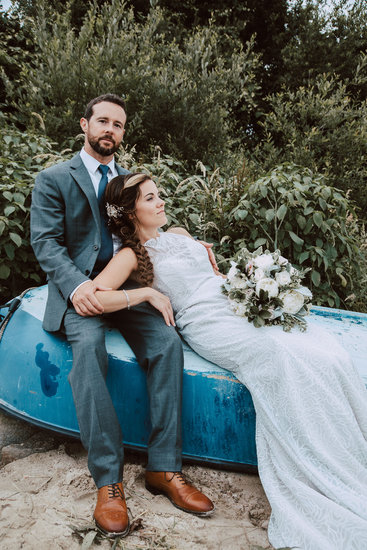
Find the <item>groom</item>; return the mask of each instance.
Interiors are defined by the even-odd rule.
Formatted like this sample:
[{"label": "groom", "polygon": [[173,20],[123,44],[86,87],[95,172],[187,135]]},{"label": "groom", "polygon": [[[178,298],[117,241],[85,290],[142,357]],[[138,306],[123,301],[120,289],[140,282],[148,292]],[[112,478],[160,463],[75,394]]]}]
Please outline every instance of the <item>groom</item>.
[{"label": "groom", "polygon": [[[80,431],[81,440],[88,452],[88,467],[98,489],[98,494],[94,517],[98,528],[108,536],[126,536],[129,530],[129,521],[122,483],[123,469],[123,449],[121,428],[105,381],[108,367],[102,307],[94,292],[107,289],[94,283],[93,279],[110,260],[117,245],[113,240],[106,223],[103,197],[105,186],[111,178],[128,172],[115,163],[114,155],[122,141],[125,130],[126,112],[124,101],[117,95],[105,94],[90,101],[80,122],[85,138],[84,149],[70,160],[42,171],[37,177],[32,197],[31,218],[31,242],[37,258],[48,279],[48,297],[43,324],[44,329],[52,332],[63,330],[72,348],[73,366],[69,375]],[[181,409],[183,354],[180,339],[173,327],[168,327],[160,313],[147,302],[131,308],[126,307],[110,317],[133,349],[139,363],[146,370],[152,428],[148,448],[148,462],[145,475],[147,488],[155,494],[160,493],[166,495],[174,505],[187,512],[199,515],[209,515],[215,508],[209,499],[185,480],[181,473]],[[133,287],[125,284],[125,290]]]}]

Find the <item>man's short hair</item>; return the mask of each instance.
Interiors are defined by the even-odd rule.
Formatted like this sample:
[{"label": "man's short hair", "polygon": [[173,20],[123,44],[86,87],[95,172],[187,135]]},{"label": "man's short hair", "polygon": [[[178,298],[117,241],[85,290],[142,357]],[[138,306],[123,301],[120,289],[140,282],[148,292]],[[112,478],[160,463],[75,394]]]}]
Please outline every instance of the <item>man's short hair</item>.
[{"label": "man's short hair", "polygon": [[84,118],[89,121],[93,113],[93,107],[97,104],[105,101],[119,105],[123,109],[126,115],[126,105],[124,100],[120,96],[113,94],[107,93],[109,94],[104,94],[93,99],[86,106],[84,114]]}]

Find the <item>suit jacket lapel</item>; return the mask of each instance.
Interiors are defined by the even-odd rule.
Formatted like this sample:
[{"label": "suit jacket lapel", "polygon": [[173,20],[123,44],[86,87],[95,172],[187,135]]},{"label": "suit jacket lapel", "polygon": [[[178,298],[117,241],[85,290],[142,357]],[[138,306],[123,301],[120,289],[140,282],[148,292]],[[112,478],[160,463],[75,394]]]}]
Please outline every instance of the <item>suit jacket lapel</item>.
[{"label": "suit jacket lapel", "polygon": [[98,202],[94,188],[88,172],[78,152],[78,154],[73,157],[70,164],[71,168],[70,173],[73,178],[83,191],[87,198],[89,202],[94,218],[99,229],[100,229],[100,218]]}]

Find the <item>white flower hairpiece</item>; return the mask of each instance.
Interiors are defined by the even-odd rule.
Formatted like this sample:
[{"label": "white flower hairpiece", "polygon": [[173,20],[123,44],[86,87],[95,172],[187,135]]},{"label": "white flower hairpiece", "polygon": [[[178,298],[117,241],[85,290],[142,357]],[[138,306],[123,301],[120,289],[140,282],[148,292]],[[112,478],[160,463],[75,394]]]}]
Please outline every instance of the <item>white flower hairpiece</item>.
[{"label": "white flower hairpiece", "polygon": [[115,219],[121,218],[124,212],[124,207],[122,206],[117,206],[112,204],[106,203],[106,208],[107,216],[110,218],[117,218]]}]

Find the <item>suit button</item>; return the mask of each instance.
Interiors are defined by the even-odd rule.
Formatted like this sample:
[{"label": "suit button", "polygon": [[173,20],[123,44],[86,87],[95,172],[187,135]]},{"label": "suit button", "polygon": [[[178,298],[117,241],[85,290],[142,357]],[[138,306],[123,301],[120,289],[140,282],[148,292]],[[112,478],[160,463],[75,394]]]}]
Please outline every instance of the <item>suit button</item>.
[{"label": "suit button", "polygon": [[99,248],[99,246],[97,245],[95,245],[94,244],[93,249],[97,251]]},{"label": "suit button", "polygon": [[90,270],[86,269],[88,270],[85,270],[85,274],[88,275],[90,274]]}]

